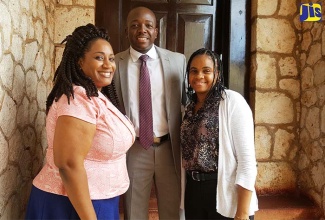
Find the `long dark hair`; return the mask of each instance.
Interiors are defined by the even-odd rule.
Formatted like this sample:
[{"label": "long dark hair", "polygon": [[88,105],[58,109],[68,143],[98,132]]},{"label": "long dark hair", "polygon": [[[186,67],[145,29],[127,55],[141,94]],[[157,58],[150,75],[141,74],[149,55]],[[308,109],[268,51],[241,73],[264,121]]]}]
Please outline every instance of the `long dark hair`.
[{"label": "long dark hair", "polygon": [[[53,79],[54,83],[53,87],[50,93],[47,98],[46,105],[46,114],[49,110],[54,101],[58,101],[58,100],[64,93],[68,99],[68,103],[70,103],[70,97],[74,98],[73,84],[74,85],[82,86],[86,90],[86,94],[89,99],[93,96],[98,97],[98,90],[95,85],[92,79],[84,74],[79,65],[78,62],[80,58],[84,57],[85,53],[90,50],[92,43],[98,39],[103,39],[109,42],[109,37],[107,32],[105,29],[96,27],[92,24],[87,24],[87,25],[78,27],[74,30],[72,34],[67,36],[61,43],[62,44],[66,42],[65,48],[62,57],[62,59],[56,71]],[[119,104],[114,85],[114,80],[110,85],[103,87],[101,92],[109,98],[113,104],[118,108]]]},{"label": "long dark hair", "polygon": [[206,98],[206,101],[211,95],[215,95],[218,97],[222,98],[222,94],[224,93],[226,88],[224,85],[224,78],[223,73],[222,62],[219,55],[216,53],[210,50],[205,48],[201,48],[194,52],[190,57],[188,61],[186,69],[187,85],[187,95],[189,99],[190,100],[196,102],[197,100],[197,96],[192,87],[190,86],[189,81],[189,72],[191,65],[192,62],[195,57],[201,55],[206,55],[210,57],[213,62],[214,66],[214,78],[216,74],[216,71],[218,71],[216,82],[210,89],[208,94]]}]

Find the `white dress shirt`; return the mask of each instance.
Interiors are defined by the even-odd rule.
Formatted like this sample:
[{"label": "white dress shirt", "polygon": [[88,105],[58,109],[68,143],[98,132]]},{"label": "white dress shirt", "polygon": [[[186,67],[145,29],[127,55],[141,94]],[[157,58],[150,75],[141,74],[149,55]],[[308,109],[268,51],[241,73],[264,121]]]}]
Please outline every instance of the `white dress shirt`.
[{"label": "white dress shirt", "polygon": [[[152,109],[153,117],[153,131],[155,137],[160,137],[168,133],[169,133],[168,128],[166,109],[164,78],[161,62],[156,50],[153,45],[152,48],[145,54],[149,56],[149,58],[147,61],[147,66],[149,70],[151,86]],[[136,135],[139,136],[139,86],[140,68],[141,62],[138,58],[143,54],[137,51],[130,47],[130,53],[131,59],[129,59],[128,68],[129,95],[130,99],[130,118],[133,123],[135,127]]]}]

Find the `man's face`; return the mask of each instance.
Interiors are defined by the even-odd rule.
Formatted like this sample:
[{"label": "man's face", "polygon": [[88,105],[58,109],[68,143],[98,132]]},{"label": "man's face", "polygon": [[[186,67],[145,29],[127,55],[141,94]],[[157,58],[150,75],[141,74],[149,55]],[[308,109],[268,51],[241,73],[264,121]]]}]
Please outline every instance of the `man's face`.
[{"label": "man's face", "polygon": [[152,11],[148,9],[140,7],[142,8],[137,8],[132,10],[129,14],[127,20],[127,26],[126,33],[132,48],[141,53],[145,53],[150,50],[156,38],[157,38],[158,30],[156,27],[156,20],[155,16]]}]

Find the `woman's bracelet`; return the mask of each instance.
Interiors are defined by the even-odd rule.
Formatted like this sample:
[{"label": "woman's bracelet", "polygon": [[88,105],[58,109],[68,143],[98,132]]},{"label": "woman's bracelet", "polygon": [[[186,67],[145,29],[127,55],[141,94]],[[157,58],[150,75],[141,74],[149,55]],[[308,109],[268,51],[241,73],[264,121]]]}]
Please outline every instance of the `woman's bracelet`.
[{"label": "woman's bracelet", "polygon": [[240,218],[237,216],[235,216],[234,220],[250,220],[249,218],[245,219],[247,218]]}]

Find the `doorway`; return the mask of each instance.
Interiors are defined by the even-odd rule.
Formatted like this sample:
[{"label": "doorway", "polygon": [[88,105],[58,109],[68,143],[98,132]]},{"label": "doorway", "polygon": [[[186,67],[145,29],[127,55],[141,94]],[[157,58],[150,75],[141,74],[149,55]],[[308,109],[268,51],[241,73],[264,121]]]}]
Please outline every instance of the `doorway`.
[{"label": "doorway", "polygon": [[113,0],[109,1],[105,0],[96,0],[95,19],[95,24],[108,29],[112,46],[115,53],[121,52],[129,47],[129,44],[125,34],[126,20],[128,12],[133,8],[139,6],[144,6],[149,8],[156,14],[159,34],[155,42],[157,46],[185,54],[187,58],[197,49],[204,47],[212,50],[222,55],[225,84],[227,87],[240,93],[248,100],[248,95],[249,81],[248,76],[249,38],[248,11],[249,0],[140,0]]}]

